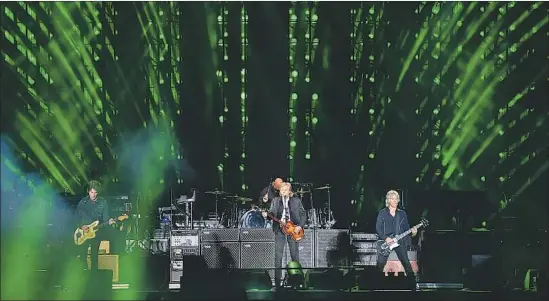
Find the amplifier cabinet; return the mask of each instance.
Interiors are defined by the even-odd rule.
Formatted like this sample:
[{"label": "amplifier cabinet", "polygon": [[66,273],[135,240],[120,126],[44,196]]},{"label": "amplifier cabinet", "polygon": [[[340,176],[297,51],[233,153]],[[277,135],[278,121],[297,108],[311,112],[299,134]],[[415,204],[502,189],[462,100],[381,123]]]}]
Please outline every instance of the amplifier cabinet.
[{"label": "amplifier cabinet", "polygon": [[[314,268],[314,250],[315,246],[314,241],[315,237],[313,228],[306,231],[306,236],[302,240],[298,242],[299,254],[299,261],[303,269],[304,268]],[[282,267],[286,267],[287,263],[291,261],[291,253],[290,255],[288,244],[286,243],[284,251]]]},{"label": "amplifier cabinet", "polygon": [[170,264],[170,283],[179,283],[182,275],[183,273],[183,263],[182,259],[180,260],[172,260]]},{"label": "amplifier cabinet", "polygon": [[353,256],[351,259],[351,264],[355,266],[376,266],[377,264],[377,254],[375,250],[369,249],[354,249],[352,255]]},{"label": "amplifier cabinet", "polygon": [[201,254],[206,262],[207,268],[240,268],[240,255],[241,255],[239,242],[204,242],[204,240],[201,244]]},{"label": "amplifier cabinet", "polygon": [[343,250],[348,250],[350,242],[348,230],[340,229],[319,229],[315,231],[315,267],[327,267],[337,265],[349,255],[344,253]]},{"label": "amplifier cabinet", "polygon": [[251,228],[247,229],[245,228],[241,228],[240,231],[240,241],[243,242],[256,242],[260,241],[273,242],[275,238],[273,229],[265,228]]},{"label": "amplifier cabinet", "polygon": [[275,249],[275,245],[274,241],[272,242],[240,242],[241,256],[241,269],[268,269],[269,274],[272,280],[274,277],[274,271]]},{"label": "amplifier cabinet", "polygon": [[183,256],[192,255],[200,255],[200,251],[199,247],[188,247],[184,248],[178,247],[172,247],[170,253],[171,258],[170,267],[170,283],[179,283],[181,277],[183,273]]},{"label": "amplifier cabinet", "polygon": [[197,245],[196,247],[171,247],[170,250],[170,258],[172,261],[175,260],[182,260],[183,256],[188,255],[200,255],[200,249]]},{"label": "amplifier cabinet", "polygon": [[[117,283],[119,280],[119,256],[117,255],[99,255],[98,258],[98,269],[101,270],[112,270],[113,272],[113,277],[112,282]],[[88,269],[91,269],[91,260],[89,255],[87,258]]]},{"label": "amplifier cabinet", "polygon": [[239,229],[235,228],[236,229],[205,229],[201,230],[200,241],[203,242],[239,242]]},{"label": "amplifier cabinet", "polygon": [[353,241],[351,244],[354,250],[355,249],[375,250],[374,251],[376,250],[376,242],[374,241]]},{"label": "amplifier cabinet", "polygon": [[199,230],[171,230],[171,236],[170,243],[171,247],[199,247]]},{"label": "amplifier cabinet", "polygon": [[354,232],[356,233],[351,233],[351,241],[376,241],[379,239],[377,234],[373,233],[364,233]]}]

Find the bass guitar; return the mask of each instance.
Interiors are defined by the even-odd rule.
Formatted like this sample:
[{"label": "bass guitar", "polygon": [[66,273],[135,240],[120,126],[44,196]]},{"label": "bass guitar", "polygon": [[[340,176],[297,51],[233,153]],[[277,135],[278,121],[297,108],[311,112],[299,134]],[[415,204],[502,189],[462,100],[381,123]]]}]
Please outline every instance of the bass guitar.
[{"label": "bass guitar", "polygon": [[[100,228],[104,226],[104,225],[108,225],[108,223],[101,223],[100,225],[99,221],[96,221],[90,224],[89,224],[87,229],[83,231],[80,227],[75,230],[74,235],[74,242],[76,245],[80,245],[84,244],[84,242],[90,239],[92,239],[96,237],[96,232],[100,230]],[[124,220],[128,219],[128,215],[121,215],[123,216],[119,216],[115,221],[115,224]]]},{"label": "bass guitar", "polygon": [[291,237],[294,241],[299,241],[303,239],[304,237],[304,231],[303,227],[300,227],[300,229],[296,234],[296,230],[297,226],[292,222],[290,221],[286,221],[283,225],[281,222],[278,218],[274,217],[271,213],[267,213],[268,216],[274,221],[280,224],[282,232],[286,235]]},{"label": "bass guitar", "polygon": [[395,235],[389,236],[391,237],[393,241],[389,245],[386,241],[382,240],[378,240],[376,243],[376,248],[379,255],[385,256],[389,256],[392,250],[397,247],[399,246],[399,245],[398,241],[405,237],[411,233],[413,228],[419,229],[419,228],[423,227],[427,227],[429,222],[425,219],[422,219],[420,223],[406,231],[398,235],[394,236]]}]

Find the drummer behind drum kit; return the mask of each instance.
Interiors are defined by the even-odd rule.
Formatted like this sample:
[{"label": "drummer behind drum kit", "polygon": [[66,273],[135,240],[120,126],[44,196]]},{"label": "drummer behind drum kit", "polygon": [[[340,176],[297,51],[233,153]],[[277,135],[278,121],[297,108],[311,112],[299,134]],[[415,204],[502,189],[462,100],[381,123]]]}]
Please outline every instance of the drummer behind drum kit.
[{"label": "drummer behind drum kit", "polygon": [[[183,195],[176,199],[171,201],[171,206],[158,208],[158,212],[160,221],[160,228],[155,230],[153,239],[157,245],[151,246],[151,250],[155,253],[163,253],[168,251],[170,232],[174,230],[197,229],[230,228],[268,228],[272,227],[272,222],[264,218],[261,213],[261,209],[253,204],[253,199],[236,195],[231,195],[223,191],[206,191],[205,194],[215,196],[215,212],[208,213],[208,219],[193,220],[193,209],[196,198],[196,190],[194,190],[192,198]],[[311,183],[291,183],[294,188],[294,195],[300,198],[304,206],[307,207],[307,224],[303,227],[318,229],[331,229],[334,225],[336,221],[331,210],[331,202],[330,185],[315,188],[318,191],[326,191],[327,195],[326,207],[322,208],[315,208],[313,197],[313,188]],[[303,200],[308,196],[309,202]]]}]

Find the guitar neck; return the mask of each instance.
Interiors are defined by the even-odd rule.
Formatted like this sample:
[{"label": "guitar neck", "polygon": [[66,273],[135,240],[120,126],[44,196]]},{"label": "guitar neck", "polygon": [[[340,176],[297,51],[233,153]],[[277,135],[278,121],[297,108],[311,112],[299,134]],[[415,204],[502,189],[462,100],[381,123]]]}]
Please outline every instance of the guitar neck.
[{"label": "guitar neck", "polygon": [[408,235],[411,233],[413,228],[418,228],[422,226],[422,224],[419,224],[415,226],[404,232],[400,234],[395,237],[395,240],[399,240]]},{"label": "guitar neck", "polygon": [[280,220],[272,215],[273,214],[268,214],[269,217],[274,221],[278,223],[280,223]]}]

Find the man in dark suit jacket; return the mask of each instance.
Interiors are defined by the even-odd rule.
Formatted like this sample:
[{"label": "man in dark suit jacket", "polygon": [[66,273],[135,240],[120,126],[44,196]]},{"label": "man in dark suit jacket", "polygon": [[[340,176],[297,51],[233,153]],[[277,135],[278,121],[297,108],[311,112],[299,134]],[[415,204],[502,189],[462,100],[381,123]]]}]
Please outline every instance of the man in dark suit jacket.
[{"label": "man in dark suit jacket", "polygon": [[[298,232],[304,225],[306,221],[306,213],[301,201],[298,197],[294,197],[292,192],[290,183],[283,182],[280,187],[280,196],[273,199],[269,210],[272,215],[277,218],[283,223],[290,221],[296,225],[296,232]],[[277,288],[280,284],[282,271],[280,269],[282,266],[282,257],[284,252],[284,248],[287,241],[292,261],[299,261],[299,253],[298,242],[294,241],[291,237],[284,234],[279,224],[275,223],[273,226],[273,230],[275,233],[275,268],[277,268],[275,272],[275,285]],[[262,213],[266,217],[267,213]]]}]

